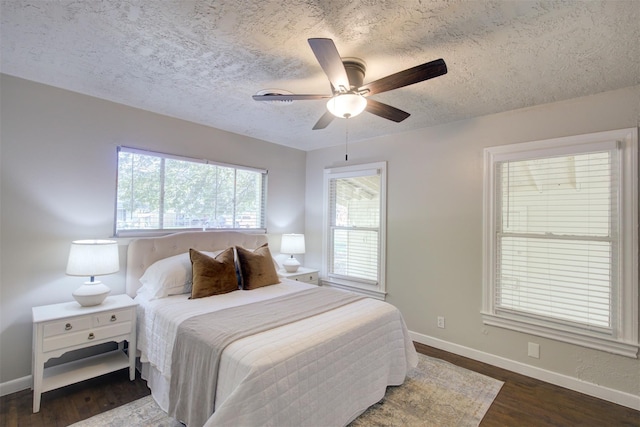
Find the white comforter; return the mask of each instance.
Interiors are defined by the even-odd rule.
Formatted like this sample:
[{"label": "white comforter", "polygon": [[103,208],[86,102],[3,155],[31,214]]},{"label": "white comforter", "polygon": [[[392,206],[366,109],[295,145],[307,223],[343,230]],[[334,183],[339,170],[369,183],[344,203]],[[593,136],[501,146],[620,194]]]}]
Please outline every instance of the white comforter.
[{"label": "white comforter", "polygon": [[[214,413],[208,421],[206,426],[269,426],[336,426],[348,424],[368,407],[383,397],[387,385],[398,385],[404,381],[407,371],[417,365],[417,356],[402,317],[395,307],[375,299],[364,299],[332,311],[236,341],[226,348],[221,357]],[[283,283],[249,291],[238,291],[213,297],[191,300],[183,295],[148,301],[139,296],[138,345],[143,362],[149,362],[158,374],[166,381],[170,378],[171,354],[178,326],[184,320],[192,316],[294,292],[314,286],[283,279]],[[164,410],[165,390],[156,390],[150,380],[154,397]]]}]

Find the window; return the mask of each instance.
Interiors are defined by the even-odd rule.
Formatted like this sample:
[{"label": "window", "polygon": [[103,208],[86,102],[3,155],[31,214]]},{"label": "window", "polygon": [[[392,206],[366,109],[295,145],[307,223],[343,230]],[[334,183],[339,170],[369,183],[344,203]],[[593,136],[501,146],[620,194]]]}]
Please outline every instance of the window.
[{"label": "window", "polygon": [[169,231],[195,229],[244,229],[265,231],[266,180],[267,171],[146,151],[124,147],[118,147],[118,171],[115,234],[121,236]]},{"label": "window", "polygon": [[325,222],[323,276],[327,285],[344,288],[381,299],[385,297],[384,275],[385,269],[386,165],[385,161],[377,163],[325,169]]},{"label": "window", "polygon": [[638,343],[637,270],[638,244],[637,129],[624,130],[489,148],[485,150],[484,225],[484,289],[483,318],[486,324],[503,327],[637,358]]}]

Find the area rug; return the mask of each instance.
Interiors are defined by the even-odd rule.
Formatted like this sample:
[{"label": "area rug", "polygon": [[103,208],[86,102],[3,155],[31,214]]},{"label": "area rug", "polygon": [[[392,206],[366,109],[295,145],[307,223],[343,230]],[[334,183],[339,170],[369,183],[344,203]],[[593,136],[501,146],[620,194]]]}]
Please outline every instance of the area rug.
[{"label": "area rug", "polygon": [[[395,387],[388,387],[384,399],[371,407],[349,425],[349,427],[363,427],[426,426],[448,427],[478,426],[503,385],[502,382],[438,359],[419,354],[419,363],[417,368],[411,372],[403,385]],[[183,425],[168,417],[157,405],[150,395],[138,400],[72,425],[72,427],[179,427]]]}]

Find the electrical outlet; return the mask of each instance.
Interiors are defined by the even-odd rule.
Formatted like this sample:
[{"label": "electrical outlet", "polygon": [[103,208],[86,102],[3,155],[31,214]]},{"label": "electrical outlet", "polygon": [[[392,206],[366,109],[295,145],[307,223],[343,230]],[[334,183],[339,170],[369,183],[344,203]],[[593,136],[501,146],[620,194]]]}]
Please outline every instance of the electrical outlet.
[{"label": "electrical outlet", "polygon": [[539,344],[531,342],[529,342],[528,345],[528,356],[534,358],[540,358],[540,348]]},{"label": "electrical outlet", "polygon": [[445,328],[445,318],[442,316],[438,316],[437,319],[437,327],[440,328]]}]

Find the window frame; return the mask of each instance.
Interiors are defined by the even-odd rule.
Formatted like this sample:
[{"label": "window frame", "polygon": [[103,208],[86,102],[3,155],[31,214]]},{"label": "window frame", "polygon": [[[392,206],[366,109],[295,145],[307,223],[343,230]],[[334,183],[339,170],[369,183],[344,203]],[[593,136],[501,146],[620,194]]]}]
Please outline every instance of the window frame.
[{"label": "window frame", "polygon": [[[115,237],[128,238],[128,237],[157,236],[186,231],[218,230],[233,231],[241,231],[247,233],[267,233],[266,226],[268,171],[267,169],[231,164],[205,159],[201,159],[143,149],[136,148],[125,146],[118,146],[116,157],[116,186],[114,206],[114,217],[113,232]],[[236,171],[248,171],[262,174],[261,201],[262,205],[260,209],[262,213],[258,227],[245,228],[231,227],[227,228],[215,227],[186,227],[164,228],[152,228],[118,229],[118,195],[119,175],[120,153],[123,151],[129,153],[157,157],[163,160],[169,159],[188,162],[196,164],[214,165],[233,169]],[[233,218],[233,223],[237,223],[238,218]],[[162,191],[164,191],[164,185],[160,185]]]},{"label": "window frame", "polygon": [[[638,128],[628,128],[619,130],[484,148],[483,207],[483,297],[482,316],[484,324],[513,330],[634,358],[638,356]],[[496,167],[498,162],[508,160],[527,160],[535,155],[552,156],[592,151],[594,147],[614,140],[618,145],[619,182],[618,187],[618,266],[614,276],[618,279],[612,286],[612,331],[611,335],[596,331],[575,328],[522,315],[497,311],[495,302],[496,290],[497,234],[496,217],[500,208],[497,203],[498,189]]]},{"label": "window frame", "polygon": [[[329,168],[324,169],[323,232],[323,259],[321,271],[322,281],[325,285],[344,289],[363,294],[384,301],[386,297],[386,228],[387,192],[387,166],[386,161],[370,163]],[[331,212],[330,203],[331,203],[330,184],[331,179],[350,176],[355,177],[372,175],[371,171],[376,171],[380,176],[380,201],[378,235],[378,278],[375,282],[364,280],[353,279],[343,276],[339,277],[330,275],[330,264],[333,254],[330,246],[331,220],[330,216]]]}]

